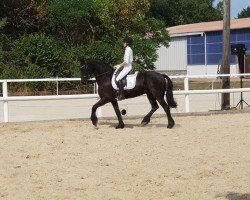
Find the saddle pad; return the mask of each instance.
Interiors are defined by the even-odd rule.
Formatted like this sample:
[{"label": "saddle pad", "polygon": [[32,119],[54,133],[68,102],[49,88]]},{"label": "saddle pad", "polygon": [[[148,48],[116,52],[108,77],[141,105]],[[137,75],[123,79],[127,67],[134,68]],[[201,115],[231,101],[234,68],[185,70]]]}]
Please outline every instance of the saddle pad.
[{"label": "saddle pad", "polygon": [[[127,81],[127,85],[124,87],[124,91],[125,90],[133,89],[135,86],[136,82],[136,78],[138,74],[138,71],[135,72],[135,73],[131,75],[127,75],[126,79]],[[118,90],[118,88],[115,82],[115,78],[116,72],[115,72],[112,77],[112,87],[116,90]]]}]

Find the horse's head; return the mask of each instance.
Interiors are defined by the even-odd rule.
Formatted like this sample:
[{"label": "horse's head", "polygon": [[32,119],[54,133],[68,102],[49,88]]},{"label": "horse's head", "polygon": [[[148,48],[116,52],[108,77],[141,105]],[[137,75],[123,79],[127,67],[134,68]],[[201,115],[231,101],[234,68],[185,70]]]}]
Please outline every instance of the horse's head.
[{"label": "horse's head", "polygon": [[81,59],[80,62],[80,66],[81,80],[82,84],[86,85],[89,81],[90,77],[91,79],[92,74],[91,69],[89,67],[87,60],[83,59]]},{"label": "horse's head", "polygon": [[97,59],[86,59],[88,60],[81,59],[80,62],[81,80],[83,84],[87,84],[90,80],[90,78],[95,77],[96,79],[102,77],[108,76],[112,76],[112,74],[114,70],[110,65],[108,65],[101,61]]}]

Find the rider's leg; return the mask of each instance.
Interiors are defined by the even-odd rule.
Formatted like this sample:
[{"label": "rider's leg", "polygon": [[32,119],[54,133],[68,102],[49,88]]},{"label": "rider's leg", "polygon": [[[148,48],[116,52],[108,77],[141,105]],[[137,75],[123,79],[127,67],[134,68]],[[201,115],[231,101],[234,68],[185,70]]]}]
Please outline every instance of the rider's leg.
[{"label": "rider's leg", "polygon": [[122,81],[121,82],[122,78],[123,78],[128,74],[132,67],[124,67],[123,69],[116,78],[117,85],[119,90],[118,95],[118,100],[120,100],[125,99],[124,95],[124,91]]},{"label": "rider's leg", "polygon": [[123,68],[121,72],[120,72],[116,78],[116,80],[117,82],[123,78],[131,71],[132,67],[133,66],[127,66]]},{"label": "rider's leg", "polygon": [[120,80],[117,82],[118,90],[119,88],[118,92],[118,96],[117,100],[121,100],[125,99],[124,94],[124,92],[123,85],[121,80]]}]

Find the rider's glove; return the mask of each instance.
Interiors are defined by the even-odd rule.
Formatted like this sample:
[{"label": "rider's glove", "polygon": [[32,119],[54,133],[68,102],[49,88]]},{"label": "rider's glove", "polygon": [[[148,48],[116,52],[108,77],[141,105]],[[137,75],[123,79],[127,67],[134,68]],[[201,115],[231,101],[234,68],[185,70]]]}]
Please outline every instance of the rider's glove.
[{"label": "rider's glove", "polygon": [[117,65],[113,66],[114,69],[118,69],[120,66],[121,65]]}]

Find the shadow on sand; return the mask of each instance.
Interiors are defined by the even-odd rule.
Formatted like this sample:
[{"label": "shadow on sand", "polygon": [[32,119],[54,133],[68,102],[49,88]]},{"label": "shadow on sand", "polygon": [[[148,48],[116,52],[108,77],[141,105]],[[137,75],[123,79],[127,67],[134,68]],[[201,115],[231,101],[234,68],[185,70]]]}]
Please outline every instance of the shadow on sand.
[{"label": "shadow on sand", "polygon": [[[123,128],[131,128],[131,129],[140,127],[143,128],[167,128],[167,124],[152,124],[154,123],[150,124],[152,123],[146,125],[136,124],[129,123],[125,123],[125,127]],[[105,125],[103,126],[107,125],[111,128],[115,128],[117,126],[118,122],[112,122],[104,121],[100,121],[98,124],[102,126]],[[175,124],[174,128],[179,127],[181,126],[179,124]]]},{"label": "shadow on sand", "polygon": [[250,200],[250,193],[245,194],[241,194],[232,192],[228,192],[228,193],[220,195],[218,195],[218,197],[222,197],[222,196],[229,200]]}]

